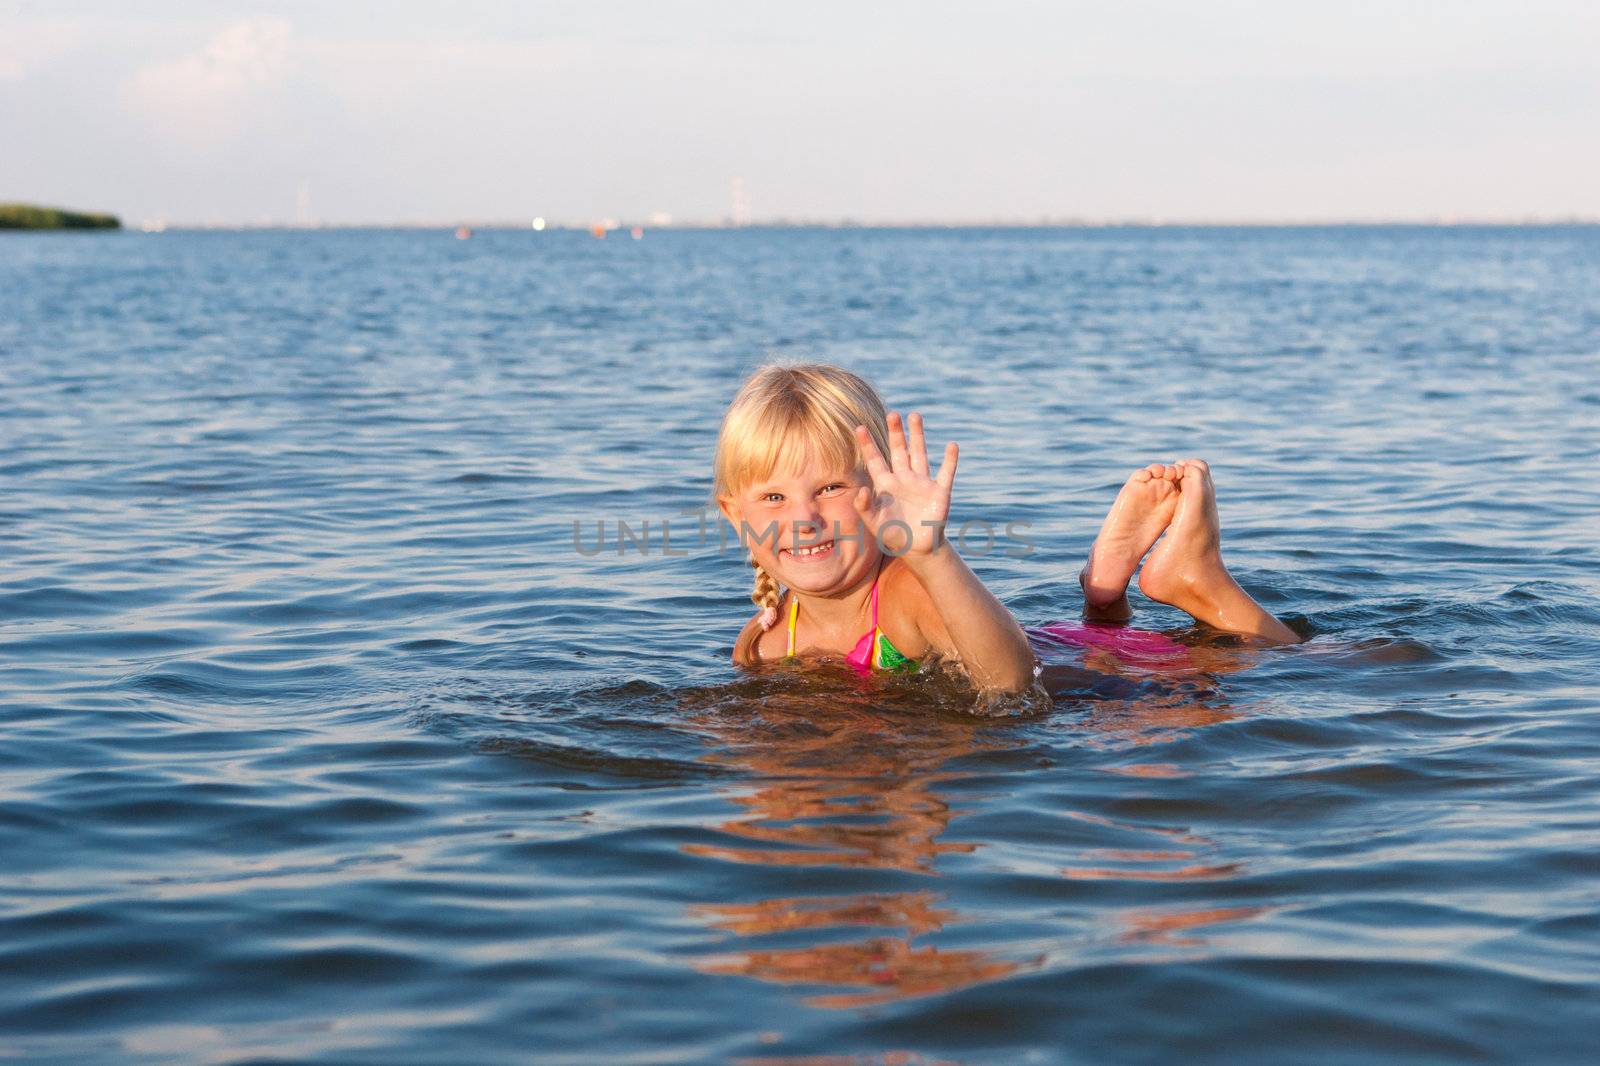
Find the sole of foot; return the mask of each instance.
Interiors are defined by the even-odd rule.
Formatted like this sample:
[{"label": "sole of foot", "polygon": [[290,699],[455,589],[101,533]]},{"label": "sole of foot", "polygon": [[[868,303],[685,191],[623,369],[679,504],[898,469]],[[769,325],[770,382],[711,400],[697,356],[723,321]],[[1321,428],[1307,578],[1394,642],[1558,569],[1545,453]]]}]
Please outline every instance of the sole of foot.
[{"label": "sole of foot", "polygon": [[1173,520],[1180,499],[1179,482],[1182,476],[1181,465],[1151,464],[1134,472],[1119,492],[1100,529],[1080,578],[1086,602],[1092,607],[1105,607],[1121,600],[1140,562]]},{"label": "sole of foot", "polygon": [[1223,563],[1220,550],[1220,530],[1213,483],[1208,464],[1202,460],[1192,459],[1179,463],[1180,473],[1175,511],[1161,541],[1149,555],[1139,575],[1139,589],[1150,599],[1179,608],[1193,614],[1216,601],[1220,595],[1234,588],[1235,584]]}]

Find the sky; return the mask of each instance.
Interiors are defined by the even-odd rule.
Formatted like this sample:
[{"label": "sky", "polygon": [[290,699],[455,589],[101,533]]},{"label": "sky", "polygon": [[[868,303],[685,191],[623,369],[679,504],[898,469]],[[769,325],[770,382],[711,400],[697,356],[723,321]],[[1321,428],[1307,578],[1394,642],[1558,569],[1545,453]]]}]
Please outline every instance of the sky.
[{"label": "sky", "polygon": [[753,220],[900,222],[1405,220],[1600,217],[1600,5],[1588,0],[1340,0],[1072,0],[723,2],[674,0],[201,2],[0,0],[0,198],[116,212],[129,222],[253,224],[305,221],[347,224],[625,220],[721,221],[733,214],[735,178]]}]

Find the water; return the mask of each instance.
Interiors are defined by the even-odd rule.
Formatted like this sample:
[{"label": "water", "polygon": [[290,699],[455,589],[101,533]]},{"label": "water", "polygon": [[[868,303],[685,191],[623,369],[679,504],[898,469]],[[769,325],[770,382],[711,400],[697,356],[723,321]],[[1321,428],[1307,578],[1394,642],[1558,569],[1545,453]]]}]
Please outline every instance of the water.
[{"label": "water", "polygon": [[[0,250],[0,1053],[34,1061],[591,1062],[1579,1062],[1600,1047],[1600,743],[1595,726],[1600,645],[1600,229],[1552,228],[671,233],[600,242],[579,234],[386,232],[7,235]],[[964,448],[955,502],[975,568],[1028,624],[1076,615],[1076,570],[1121,477],[1147,460],[1208,457],[1218,480],[1226,553],[1245,586],[1313,639],[1300,648],[1251,652],[1193,631],[1172,610],[1136,601],[1138,620],[1201,648],[1207,671],[1178,677],[1059,654],[1052,710],[985,719],[947,685],[735,672],[727,652],[750,607],[743,559],[695,540],[718,416],[746,370],[768,355],[844,362]],[[1032,553],[982,552],[981,522],[1025,524]],[[649,550],[616,551],[616,522],[651,523]]]}]

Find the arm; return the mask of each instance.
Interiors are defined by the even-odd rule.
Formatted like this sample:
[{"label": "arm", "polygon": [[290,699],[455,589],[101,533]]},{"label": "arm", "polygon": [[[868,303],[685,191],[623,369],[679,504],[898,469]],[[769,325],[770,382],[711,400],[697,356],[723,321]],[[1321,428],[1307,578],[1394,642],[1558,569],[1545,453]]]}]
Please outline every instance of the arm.
[{"label": "arm", "polygon": [[[939,650],[955,653],[979,688],[1019,692],[1026,690],[1034,681],[1034,658],[1024,633],[1012,614],[1001,604],[947,542],[927,556],[903,558],[905,563],[926,591],[947,634],[950,646]],[[928,634],[931,643],[937,644],[936,634]]]},{"label": "arm", "polygon": [[1032,685],[1034,660],[1025,636],[1013,617],[986,588],[943,537],[958,456],[955,443],[948,444],[937,478],[930,477],[921,416],[911,414],[909,443],[899,413],[888,414],[889,462],[885,461],[865,427],[857,427],[856,436],[873,485],[861,488],[853,502],[868,529],[883,543],[885,532],[891,532],[899,543],[891,549],[922,584],[950,641],[941,651],[955,651],[974,682],[982,688],[1020,692]]}]

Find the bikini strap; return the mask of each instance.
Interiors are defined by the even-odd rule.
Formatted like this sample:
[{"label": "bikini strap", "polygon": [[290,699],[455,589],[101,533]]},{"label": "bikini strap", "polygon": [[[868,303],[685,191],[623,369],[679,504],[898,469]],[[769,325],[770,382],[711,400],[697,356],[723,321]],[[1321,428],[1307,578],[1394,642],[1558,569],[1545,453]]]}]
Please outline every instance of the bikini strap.
[{"label": "bikini strap", "polygon": [[789,596],[790,600],[787,625],[787,657],[794,657],[796,653],[796,626],[798,606],[798,598],[791,589]]},{"label": "bikini strap", "polygon": [[876,668],[882,668],[882,649],[883,635],[879,623],[879,584],[881,580],[882,569],[880,564],[879,573],[875,578],[871,593],[871,621],[872,619],[870,666]]}]

